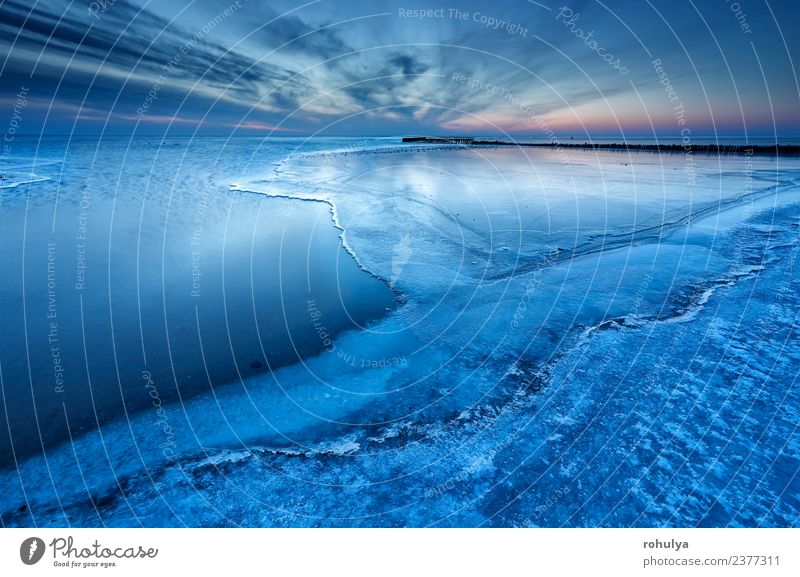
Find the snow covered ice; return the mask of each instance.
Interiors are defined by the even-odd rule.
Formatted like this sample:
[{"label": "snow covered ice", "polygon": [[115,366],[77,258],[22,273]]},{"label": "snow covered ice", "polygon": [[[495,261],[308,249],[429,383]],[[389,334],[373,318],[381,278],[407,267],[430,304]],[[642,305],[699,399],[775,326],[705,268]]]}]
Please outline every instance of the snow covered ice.
[{"label": "snow covered ice", "polygon": [[[21,150],[17,180],[3,186],[4,219],[27,224],[3,228],[5,269],[18,267],[22,247],[38,257],[25,276],[46,295],[47,243],[57,239],[59,338],[69,352],[63,371],[73,375],[62,396],[53,392],[50,369],[26,381],[23,326],[31,327],[27,342],[46,344],[46,299],[30,299],[26,313],[9,297],[2,363],[22,380],[3,383],[6,398],[15,390],[78,428],[48,437],[12,438],[21,450],[0,474],[0,514],[5,525],[212,526],[787,526],[800,516],[800,456],[797,323],[800,235],[800,163],[795,157],[730,156],[403,145],[392,139],[198,139],[50,143],[45,150]],[[74,237],[87,189],[91,198],[86,245],[91,258],[83,294],[74,288]],[[192,300],[193,245],[200,249],[202,301]],[[95,378],[86,383],[75,375],[86,364]],[[3,294],[16,295],[21,289],[7,278]],[[103,407],[95,422],[88,399]],[[81,333],[95,319],[102,327]]]}]

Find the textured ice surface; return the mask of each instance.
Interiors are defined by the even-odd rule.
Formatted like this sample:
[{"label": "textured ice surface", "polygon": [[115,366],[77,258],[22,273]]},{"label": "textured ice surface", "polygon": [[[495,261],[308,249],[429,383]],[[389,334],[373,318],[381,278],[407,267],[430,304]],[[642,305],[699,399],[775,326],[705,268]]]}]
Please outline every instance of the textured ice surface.
[{"label": "textured ice surface", "polygon": [[[800,457],[797,323],[800,202],[797,162],[783,159],[610,153],[404,147],[385,142],[321,140],[299,146],[295,142],[228,144],[210,179],[235,186],[228,194],[252,196],[269,203],[271,195],[329,202],[347,248],[362,266],[392,286],[403,305],[361,329],[337,335],[331,346],[294,364],[164,407],[164,416],[149,408],[107,425],[0,474],[0,513],[6,525],[511,525],[540,526],[797,525]],[[316,307],[323,326],[328,313],[323,305]],[[179,154],[162,147],[158,155]]]}]

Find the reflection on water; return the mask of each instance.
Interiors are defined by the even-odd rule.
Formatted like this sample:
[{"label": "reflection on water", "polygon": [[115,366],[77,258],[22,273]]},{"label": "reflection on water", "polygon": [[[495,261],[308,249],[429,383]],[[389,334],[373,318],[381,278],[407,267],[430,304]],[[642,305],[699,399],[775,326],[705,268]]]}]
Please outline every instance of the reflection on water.
[{"label": "reflection on water", "polygon": [[[341,245],[328,205],[233,192],[210,179],[209,156],[219,152],[213,141],[196,141],[196,152],[138,141],[128,150],[126,141],[113,141],[97,148],[92,141],[73,143],[69,149],[45,151],[41,160],[14,159],[16,174],[35,170],[39,175],[28,185],[15,182],[4,188],[0,218],[3,320],[0,326],[3,396],[14,447],[12,455],[6,423],[0,423],[0,465],[96,426],[100,422],[149,406],[157,394],[159,402],[182,401],[218,386],[289,363],[325,348],[325,337],[359,327],[395,306],[389,286],[359,269]],[[314,320],[307,310],[311,300],[325,317]],[[237,142],[240,164],[249,157],[246,145]],[[49,162],[62,153],[61,162]]]}]

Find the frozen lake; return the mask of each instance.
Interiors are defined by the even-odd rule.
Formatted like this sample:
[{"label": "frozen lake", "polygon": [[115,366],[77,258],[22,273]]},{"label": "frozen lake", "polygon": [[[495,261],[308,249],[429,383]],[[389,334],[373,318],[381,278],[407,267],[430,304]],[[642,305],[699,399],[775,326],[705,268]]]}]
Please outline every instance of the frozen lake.
[{"label": "frozen lake", "polygon": [[[35,144],[8,167],[2,203],[3,269],[4,317],[0,357],[10,437],[2,436],[5,469],[0,474],[0,514],[5,525],[506,525],[544,526],[791,525],[800,513],[800,396],[795,385],[800,365],[797,341],[800,160],[791,158],[399,145],[396,139],[198,139]],[[57,392],[50,333],[53,282],[65,390]],[[79,231],[87,223],[85,283],[79,286]],[[55,251],[56,279],[48,278],[48,258]]]}]

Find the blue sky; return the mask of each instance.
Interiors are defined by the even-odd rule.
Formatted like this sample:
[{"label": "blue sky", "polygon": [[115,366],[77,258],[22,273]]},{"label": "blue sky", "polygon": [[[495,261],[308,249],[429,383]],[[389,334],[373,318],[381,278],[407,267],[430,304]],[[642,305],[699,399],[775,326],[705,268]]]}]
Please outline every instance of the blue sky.
[{"label": "blue sky", "polygon": [[[621,134],[741,134],[762,135],[800,133],[800,92],[797,75],[800,46],[797,1],[750,0],[564,1],[500,0],[458,3],[361,1],[259,2],[253,0],[175,1],[19,2],[15,0],[0,4],[0,108],[10,121],[16,105],[20,134],[119,133],[159,134],[388,135],[444,133],[487,134]],[[26,104],[18,105],[21,90]]]}]

